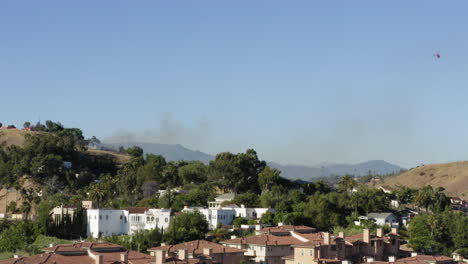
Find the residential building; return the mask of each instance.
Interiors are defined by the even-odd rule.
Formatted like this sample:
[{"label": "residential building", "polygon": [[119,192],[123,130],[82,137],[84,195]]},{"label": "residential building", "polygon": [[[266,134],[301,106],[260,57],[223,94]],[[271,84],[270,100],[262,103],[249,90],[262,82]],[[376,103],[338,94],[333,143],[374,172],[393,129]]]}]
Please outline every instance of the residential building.
[{"label": "residential building", "polygon": [[212,208],[191,207],[185,206],[183,210],[189,212],[194,211],[198,211],[206,217],[204,218],[208,221],[210,229],[215,229],[219,224],[224,225],[232,225],[233,220],[237,217],[241,217],[247,220],[253,219],[257,219],[261,218],[263,214],[267,212],[267,211],[274,212],[274,209],[270,208],[247,208],[243,205],[240,207],[236,205],[229,205],[225,207],[218,208],[210,207]]},{"label": "residential building", "polygon": [[293,250],[292,245],[301,243],[305,241],[293,236],[278,236],[267,234],[261,234],[259,235],[241,238],[235,238],[228,240],[222,241],[221,244],[239,249],[245,250],[245,256],[249,261],[250,263],[269,264],[282,264],[285,262],[282,258],[293,254]]},{"label": "residential building", "polygon": [[256,231],[256,234],[271,234],[277,236],[285,236],[289,235],[293,232],[304,234],[309,233],[313,233],[317,232],[316,228],[305,226],[285,225],[278,225],[280,226],[270,227],[266,227],[262,229]]},{"label": "residential building", "polygon": [[371,260],[382,260],[392,256],[398,256],[400,243],[396,229],[393,229],[392,232],[385,235],[383,233],[383,229],[379,228],[374,236],[369,230],[365,229],[363,233],[347,237],[341,231],[337,237],[326,232],[310,233],[306,234],[292,233],[292,235],[301,240],[301,243],[293,244],[294,251],[292,255],[283,257],[285,264],[295,264],[300,263],[304,264],[335,263],[339,263],[345,259],[354,263],[361,263]]},{"label": "residential building", "polygon": [[202,263],[209,264],[213,263],[232,264],[240,264],[244,259],[244,250],[225,246],[204,240],[196,240],[174,245],[165,245],[158,247],[152,248],[148,250],[151,254],[151,255],[156,257],[156,264],[171,263],[177,262],[178,263]]},{"label": "residential building", "polygon": [[370,213],[366,216],[362,217],[361,215],[360,219],[363,219],[374,220],[376,225],[382,226],[386,225],[393,226],[398,226],[398,219],[393,213],[389,212],[385,212],[381,213]]},{"label": "residential building", "polygon": [[369,258],[371,259],[365,263],[367,264],[429,264],[427,263],[434,264],[454,264],[459,263],[452,258],[445,256],[440,256],[420,255],[416,255],[410,257],[398,259],[397,258],[392,256],[387,259],[389,260],[383,261],[377,261],[372,258]]},{"label": "residential building", "polygon": [[225,193],[221,195],[220,195],[214,199],[216,200],[212,202],[208,202],[208,207],[211,209],[217,209],[221,208],[224,202],[228,202],[234,200],[235,196],[236,198],[236,193]]},{"label": "residential building", "polygon": [[236,216],[236,211],[231,208],[226,208],[228,209],[222,208],[216,209],[196,207],[186,207],[188,206],[184,207],[183,211],[188,212],[198,211],[199,212],[204,216],[207,221],[209,225],[209,229],[214,229],[219,225],[217,224],[226,225],[232,225],[232,223]]},{"label": "residential building", "polygon": [[44,264],[101,264],[107,263],[118,264],[154,264],[155,259],[152,256],[134,251],[123,249],[121,246],[109,243],[102,243],[81,242],[73,244],[52,246],[43,250],[44,253],[27,257],[17,257],[4,260],[0,260],[0,264],[14,264],[18,263],[25,264],[35,264],[39,263]]},{"label": "residential building", "polygon": [[157,227],[163,230],[168,228],[171,218],[171,209],[160,209],[138,208],[129,208],[125,209],[90,209],[86,210],[87,214],[87,236],[97,238],[106,236],[126,234],[133,234],[139,230],[149,230]]},{"label": "residential building", "polygon": [[54,221],[60,221],[64,216],[68,216],[72,219],[77,209],[75,206],[60,205],[52,209],[49,214]]}]

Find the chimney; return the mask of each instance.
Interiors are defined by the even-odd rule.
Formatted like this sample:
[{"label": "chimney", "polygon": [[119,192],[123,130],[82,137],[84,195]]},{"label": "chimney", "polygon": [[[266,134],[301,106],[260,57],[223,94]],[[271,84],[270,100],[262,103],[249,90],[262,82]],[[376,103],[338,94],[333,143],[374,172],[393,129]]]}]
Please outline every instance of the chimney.
[{"label": "chimney", "polygon": [[398,228],[394,227],[391,228],[391,233],[396,234],[398,234]]},{"label": "chimney", "polygon": [[122,262],[126,264],[128,264],[128,254],[126,253],[121,253],[120,256],[121,262]]},{"label": "chimney", "polygon": [[341,264],[350,264],[350,261],[348,260],[342,260]]},{"label": "chimney", "polygon": [[330,243],[330,233],[328,232],[323,232],[323,242],[325,245],[329,245]]},{"label": "chimney", "polygon": [[211,248],[203,248],[203,254],[208,256],[212,256],[213,252],[213,249]]},{"label": "chimney", "polygon": [[339,232],[339,236],[338,234],[339,237],[344,239],[345,237],[345,236],[344,232]]},{"label": "chimney", "polygon": [[237,237],[238,236],[232,235],[231,234],[230,239],[236,239]]},{"label": "chimney", "polygon": [[50,242],[49,247],[54,247],[55,245],[55,243],[51,243]]},{"label": "chimney", "polygon": [[388,260],[390,263],[394,263],[396,261],[396,257],[394,256],[390,256],[389,255]]},{"label": "chimney", "polygon": [[102,255],[94,255],[95,264],[104,264],[104,256]]},{"label": "chimney", "polygon": [[183,261],[187,261],[188,257],[188,250],[186,249],[179,249],[178,252],[178,258]]},{"label": "chimney", "polygon": [[374,262],[374,258],[372,257],[367,257],[366,261],[369,262]]},{"label": "chimney", "polygon": [[284,223],[280,222],[279,221],[278,226],[283,226],[283,224]]},{"label": "chimney", "polygon": [[383,237],[383,229],[381,228],[377,228],[376,233],[377,237]]},{"label": "chimney", "polygon": [[166,251],[164,250],[156,250],[156,253],[155,264],[163,264],[165,262],[166,258]]},{"label": "chimney", "polygon": [[19,258],[19,255],[16,255],[15,253],[14,257],[15,259]]},{"label": "chimney", "polygon": [[419,256],[418,255],[418,253],[416,252],[411,252],[411,257]]},{"label": "chimney", "polygon": [[369,229],[364,229],[363,232],[363,240],[365,243],[369,243],[370,241],[370,233]]}]

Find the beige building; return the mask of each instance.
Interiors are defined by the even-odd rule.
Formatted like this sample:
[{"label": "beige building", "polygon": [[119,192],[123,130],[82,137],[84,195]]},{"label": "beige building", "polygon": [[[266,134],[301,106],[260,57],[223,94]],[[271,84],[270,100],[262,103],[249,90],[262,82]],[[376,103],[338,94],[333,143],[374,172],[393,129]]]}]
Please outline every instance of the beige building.
[{"label": "beige building", "polygon": [[196,240],[174,245],[166,245],[149,249],[148,251],[156,258],[155,264],[176,263],[196,263],[211,264],[215,263],[230,264],[240,264],[244,259],[244,250],[234,248],[211,242],[204,240]]},{"label": "beige building", "polygon": [[292,245],[302,243],[301,239],[290,235],[283,235],[279,236],[267,234],[261,234],[259,235],[241,238],[235,238],[221,242],[223,245],[240,249],[245,250],[245,255],[249,262],[249,263],[270,264],[284,264],[282,257],[294,254],[293,251]]},{"label": "beige building", "polygon": [[376,234],[371,234],[368,229],[364,229],[364,232],[356,235],[347,237],[341,231],[338,236],[334,236],[326,232],[322,232],[311,234],[300,234],[300,236],[308,241],[293,245],[294,251],[293,255],[284,257],[285,264],[308,264],[331,263],[338,263],[342,261],[347,261],[355,263],[362,263],[371,260],[385,260],[391,257],[398,256],[399,252],[400,242],[396,229],[392,229],[392,233],[384,234],[382,229],[377,229]]}]

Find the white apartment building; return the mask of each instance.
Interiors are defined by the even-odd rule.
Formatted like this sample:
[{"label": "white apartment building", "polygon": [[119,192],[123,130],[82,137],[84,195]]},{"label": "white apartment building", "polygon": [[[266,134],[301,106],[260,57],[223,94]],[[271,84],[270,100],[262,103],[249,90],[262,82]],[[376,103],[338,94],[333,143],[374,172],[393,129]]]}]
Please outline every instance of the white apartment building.
[{"label": "white apartment building", "polygon": [[212,208],[190,207],[184,207],[183,211],[191,212],[192,211],[198,211],[205,216],[205,218],[209,224],[209,229],[215,229],[219,224],[226,225],[232,225],[233,220],[237,217],[242,217],[247,220],[252,219],[257,219],[261,218],[264,213],[268,211],[273,213],[275,209],[269,208],[247,208],[243,205],[240,207],[236,205],[230,205],[225,207],[219,208]]},{"label": "white apartment building", "polygon": [[164,230],[168,228],[171,217],[171,209],[159,209],[137,208],[130,208],[126,209],[90,209],[86,210],[87,214],[87,236],[90,237],[96,238],[114,235],[133,234],[139,230],[149,230],[157,227]]}]

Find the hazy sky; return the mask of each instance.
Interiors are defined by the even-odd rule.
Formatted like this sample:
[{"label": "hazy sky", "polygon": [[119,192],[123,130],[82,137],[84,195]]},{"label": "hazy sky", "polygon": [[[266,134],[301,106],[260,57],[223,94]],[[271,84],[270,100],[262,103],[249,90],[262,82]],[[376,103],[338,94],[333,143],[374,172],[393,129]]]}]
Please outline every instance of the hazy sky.
[{"label": "hazy sky", "polygon": [[[133,140],[180,144],[212,154],[223,151],[240,152],[253,147],[263,159],[284,163],[310,165],[321,162],[359,162],[371,159],[382,159],[407,167],[427,163],[466,160],[468,156],[468,1],[393,1],[310,1],[237,0],[157,1],[94,1],[0,1],[0,122],[20,125],[26,120],[34,121],[50,119],[60,121],[65,125],[82,128],[87,136],[95,135],[110,140]],[[442,57],[438,60],[432,55],[439,52]]]}]

